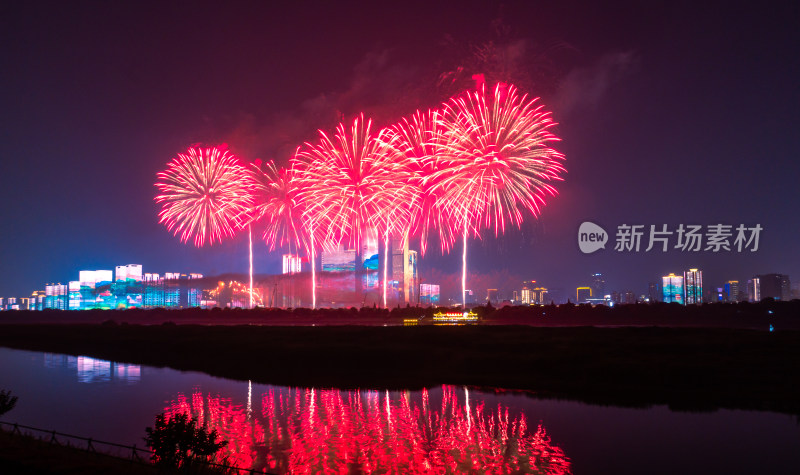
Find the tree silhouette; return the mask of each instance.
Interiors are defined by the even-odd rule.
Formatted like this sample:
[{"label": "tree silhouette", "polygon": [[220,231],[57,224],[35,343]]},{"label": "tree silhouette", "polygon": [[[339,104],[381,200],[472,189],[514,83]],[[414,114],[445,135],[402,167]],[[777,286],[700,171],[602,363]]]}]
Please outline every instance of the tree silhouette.
[{"label": "tree silhouette", "polygon": [[227,441],[217,442],[217,430],[208,431],[205,426],[197,427],[197,420],[184,413],[175,415],[167,420],[164,414],[157,415],[154,428],[146,427],[147,435],[144,440],[147,446],[151,448],[154,452],[152,459],[157,465],[169,467],[185,467],[196,461],[208,461],[218,451],[227,445]]},{"label": "tree silhouette", "polygon": [[11,396],[11,392],[4,390],[0,390],[0,416],[8,412],[14,408],[18,399],[16,396]]}]

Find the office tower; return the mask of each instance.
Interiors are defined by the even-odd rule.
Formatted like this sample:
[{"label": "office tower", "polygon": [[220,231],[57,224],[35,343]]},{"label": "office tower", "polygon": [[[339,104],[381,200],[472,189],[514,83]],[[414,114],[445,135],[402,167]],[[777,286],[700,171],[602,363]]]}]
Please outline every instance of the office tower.
[{"label": "office tower", "polygon": [[408,250],[406,260],[405,258],[404,281],[404,286],[407,303],[419,303],[418,288],[419,284],[418,267],[418,253],[413,250]]},{"label": "office tower", "polygon": [[747,287],[748,301],[753,302],[759,302],[761,299],[761,288],[758,276],[748,280]]},{"label": "office tower", "polygon": [[727,302],[728,300],[728,295],[724,290],[724,288],[717,288],[715,294],[714,292],[713,302],[717,302],[718,303],[723,302]]},{"label": "office tower", "polygon": [[637,301],[636,294],[632,291],[625,291],[624,294],[624,303],[629,304],[635,304]]},{"label": "office tower", "polygon": [[648,285],[648,299],[650,303],[659,302],[659,294],[658,283],[654,282],[650,282]]},{"label": "office tower", "polygon": [[605,294],[605,282],[601,273],[596,273],[591,275],[592,281],[591,287],[592,289],[592,296],[595,298],[602,298]]},{"label": "office tower", "polygon": [[725,283],[723,287],[724,292],[727,294],[727,302],[735,302],[739,301],[739,282],[735,280],[730,280]]},{"label": "office tower", "polygon": [[420,306],[435,306],[439,304],[440,300],[440,286],[437,284],[420,284]]},{"label": "office tower", "polygon": [[533,303],[539,305],[543,305],[547,303],[548,295],[548,289],[543,287],[537,287],[533,289]]},{"label": "office tower", "polygon": [[673,272],[668,275],[662,277],[662,285],[663,301],[666,303],[678,303],[683,304],[684,294],[684,278],[681,276],[676,276]]},{"label": "office tower", "polygon": [[776,300],[791,300],[791,286],[789,276],[782,274],[764,274],[762,275],[757,275],[754,280],[757,280],[759,284],[758,298],[755,302],[765,298],[772,298]]},{"label": "office tower", "polygon": [[522,281],[522,288],[520,293],[521,303],[530,305],[535,303],[535,295],[533,290],[536,286],[536,280],[530,280],[528,281]]},{"label": "office tower", "polygon": [[690,269],[684,273],[685,305],[700,304],[703,302],[702,271],[695,269]]},{"label": "office tower", "polygon": [[576,303],[586,303],[592,296],[592,287],[578,287],[576,290]]},{"label": "office tower", "polygon": [[788,275],[781,275],[781,300],[788,301],[792,299],[792,292],[791,283]]},{"label": "office tower", "polygon": [[134,264],[124,265],[116,266],[115,270],[116,278],[116,282],[123,281],[127,281],[138,282],[142,281],[142,265]]},{"label": "office tower", "polygon": [[407,237],[397,234],[390,237],[390,272],[387,278],[388,282],[388,287],[391,291],[390,296],[393,301],[411,303],[406,299],[405,286],[405,264],[409,249]]},{"label": "office tower", "polygon": [[289,254],[282,254],[282,274],[293,274],[301,272],[302,264],[301,265],[302,260],[299,255]]},{"label": "office tower", "polygon": [[535,303],[535,295],[534,290],[526,287],[523,287],[521,291],[521,303],[529,305]]},{"label": "office tower", "polygon": [[80,289],[80,281],[70,281],[68,284],[68,310],[79,310],[83,309],[81,294]]},{"label": "office tower", "polygon": [[515,290],[513,290],[512,293],[512,300],[515,302],[519,302],[519,291]]},{"label": "office tower", "polygon": [[796,282],[792,284],[791,285],[791,293],[792,299],[800,299],[800,282]]},{"label": "office tower", "polygon": [[492,303],[497,303],[498,301],[498,289],[487,289],[487,294],[486,301]]}]

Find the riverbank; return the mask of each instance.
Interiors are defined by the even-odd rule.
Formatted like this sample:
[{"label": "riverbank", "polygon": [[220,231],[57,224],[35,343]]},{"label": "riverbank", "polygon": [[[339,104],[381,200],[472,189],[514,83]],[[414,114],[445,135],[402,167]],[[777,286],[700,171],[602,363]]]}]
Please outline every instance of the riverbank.
[{"label": "riverbank", "polygon": [[109,473],[120,474],[151,474],[166,473],[153,466],[143,462],[136,462],[74,447],[69,447],[50,443],[25,434],[14,434],[0,429],[0,471],[4,474],[36,474],[40,475]]},{"label": "riverbank", "polygon": [[442,384],[451,384],[524,391],[537,397],[570,399],[599,404],[629,406],[667,405],[680,410],[748,409],[800,414],[800,331],[763,332],[743,329],[542,327],[489,325],[459,327],[345,326],[297,327],[238,325],[138,325],[109,323],[101,325],[0,325],[0,346],[30,350],[90,356],[115,361],[205,372],[215,376],[288,386],[411,389]]}]

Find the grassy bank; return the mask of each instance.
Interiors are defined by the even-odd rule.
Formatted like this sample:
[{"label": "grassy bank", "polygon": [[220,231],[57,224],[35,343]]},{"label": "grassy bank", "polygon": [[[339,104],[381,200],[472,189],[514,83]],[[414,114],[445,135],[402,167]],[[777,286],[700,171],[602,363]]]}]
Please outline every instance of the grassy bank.
[{"label": "grassy bank", "polygon": [[524,390],[541,397],[567,398],[602,404],[640,406],[665,403],[676,409],[701,410],[728,408],[767,410],[800,414],[800,331],[770,332],[738,329],[543,327],[515,326],[434,327],[330,326],[321,327],[158,325],[6,325],[0,326],[0,345],[15,348],[89,356],[116,361],[200,371],[223,377],[289,386],[399,388],[454,384]]}]

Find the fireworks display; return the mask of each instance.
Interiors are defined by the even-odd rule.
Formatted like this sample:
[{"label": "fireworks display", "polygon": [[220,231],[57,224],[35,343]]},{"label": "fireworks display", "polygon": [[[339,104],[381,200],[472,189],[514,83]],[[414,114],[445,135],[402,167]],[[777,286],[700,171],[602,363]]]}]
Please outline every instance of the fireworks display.
[{"label": "fireworks display", "polygon": [[421,252],[425,254],[427,248],[428,234],[430,230],[436,230],[440,241],[442,252],[448,252],[456,237],[452,232],[450,215],[452,210],[446,206],[444,201],[438,198],[432,177],[436,176],[440,169],[442,162],[439,158],[440,145],[442,141],[442,128],[437,111],[430,110],[424,113],[419,111],[388,129],[385,135],[389,146],[399,160],[405,161],[412,172],[408,185],[418,196],[418,206],[413,207],[408,231],[419,235]]},{"label": "fireworks display", "polygon": [[324,238],[327,243],[345,241],[359,250],[365,231],[369,228],[384,229],[396,227],[398,222],[408,223],[416,201],[412,189],[405,185],[410,182],[411,172],[405,162],[391,153],[384,140],[379,140],[372,132],[372,123],[362,115],[355,119],[349,131],[341,123],[332,139],[322,132],[320,142],[316,145],[308,145],[296,155],[300,198],[311,204],[306,209],[307,217],[325,228]]},{"label": "fireworks display", "polygon": [[230,153],[214,148],[189,150],[172,161],[166,171],[159,173],[157,202],[163,204],[159,219],[184,242],[193,237],[196,246],[217,242],[233,234],[235,229],[258,220],[266,226],[263,237],[270,250],[287,245],[306,250],[312,265],[312,295],[315,300],[314,265],[318,249],[334,249],[343,244],[356,250],[358,260],[366,233],[375,233],[383,239],[385,252],[383,273],[384,305],[386,298],[389,235],[405,240],[418,238],[424,255],[431,231],[437,236],[443,253],[450,252],[458,236],[463,238],[462,300],[466,282],[466,248],[468,238],[487,228],[499,236],[510,226],[520,227],[526,214],[537,217],[547,197],[557,194],[553,184],[564,174],[563,155],[551,147],[559,139],[549,130],[556,124],[537,101],[519,93],[514,86],[500,83],[488,92],[483,85],[452,99],[436,110],[416,113],[376,133],[371,120],[359,114],[349,128],[341,122],[332,137],[321,130],[318,142],[298,148],[288,169],[280,169],[272,162],[256,163],[246,170]]},{"label": "fireworks display", "polygon": [[159,214],[160,221],[183,242],[193,239],[194,244],[198,247],[222,241],[224,237],[231,237],[244,223],[245,218],[251,211],[253,202],[251,194],[252,183],[249,175],[236,157],[226,150],[211,148],[190,148],[184,153],[180,154],[168,164],[168,168],[158,174],[158,180],[155,185],[161,193],[154,200],[163,206]]},{"label": "fireworks display", "polygon": [[302,229],[302,210],[297,195],[296,182],[292,180],[291,170],[284,168],[278,169],[273,161],[267,161],[263,165],[258,161],[253,163],[250,170],[254,180],[254,201],[253,218],[257,221],[263,221],[265,226],[263,238],[272,251],[277,246],[301,247],[305,241]]},{"label": "fireworks display", "polygon": [[523,219],[522,211],[526,210],[536,217],[546,195],[555,195],[556,191],[549,182],[561,179],[559,175],[565,171],[561,163],[563,156],[550,147],[550,143],[559,139],[548,131],[554,124],[548,113],[525,96],[520,97],[514,87],[498,84],[488,98],[484,89],[464,94],[446,104],[440,118],[444,129],[442,143],[438,151],[438,168],[430,178],[446,203],[456,210],[455,215],[458,220],[474,221],[460,223],[476,233],[483,226],[494,229],[495,234],[504,233],[507,221],[519,227]]}]

